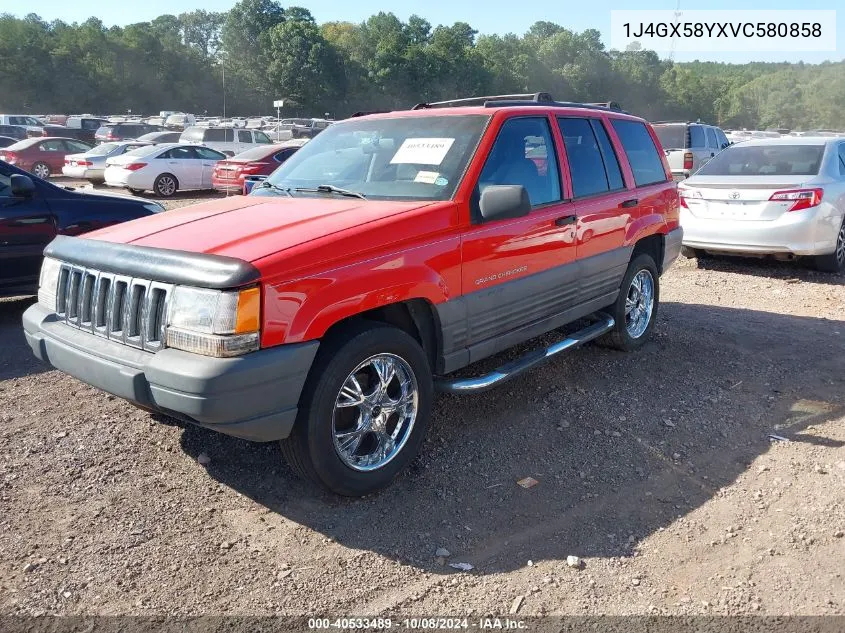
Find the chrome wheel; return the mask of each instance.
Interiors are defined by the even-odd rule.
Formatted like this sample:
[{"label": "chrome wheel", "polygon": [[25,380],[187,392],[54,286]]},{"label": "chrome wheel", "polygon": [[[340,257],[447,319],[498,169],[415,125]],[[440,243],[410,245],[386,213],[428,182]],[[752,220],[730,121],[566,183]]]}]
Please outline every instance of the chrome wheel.
[{"label": "chrome wheel", "polygon": [[410,437],[417,415],[419,400],[419,390],[416,378],[409,364],[401,357],[391,354],[377,354],[360,363],[346,378],[336,398],[332,423],[334,446],[344,464],[357,471],[372,471],[383,467],[398,455]]},{"label": "chrome wheel", "polygon": [[172,195],[175,193],[177,186],[174,178],[167,175],[159,176],[156,186],[157,193],[162,196],[167,197]]},{"label": "chrome wheel", "polygon": [[41,179],[47,179],[50,174],[50,169],[46,164],[42,163],[36,163],[33,168],[33,174]]},{"label": "chrome wheel", "polygon": [[838,235],[835,254],[838,265],[841,270],[845,264],[845,222],[841,227]]},{"label": "chrome wheel", "polygon": [[625,305],[625,326],[630,337],[636,339],[643,335],[650,323],[654,307],[654,279],[649,270],[642,269],[634,276],[628,289]]}]

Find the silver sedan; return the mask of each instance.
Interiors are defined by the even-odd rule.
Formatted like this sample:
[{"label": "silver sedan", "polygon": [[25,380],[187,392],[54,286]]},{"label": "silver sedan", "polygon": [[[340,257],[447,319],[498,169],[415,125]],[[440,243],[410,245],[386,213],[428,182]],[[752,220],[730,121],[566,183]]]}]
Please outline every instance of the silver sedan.
[{"label": "silver sedan", "polygon": [[817,269],[830,272],[845,272],[845,138],[787,137],[785,138],[750,140],[725,149],[679,186],[685,254],[695,257],[703,252],[754,255],[771,255],[785,260],[800,256],[812,256]]},{"label": "silver sedan", "polygon": [[64,176],[79,179],[84,179],[96,183],[104,183],[104,175],[107,159],[118,156],[132,150],[150,144],[142,141],[120,141],[116,142],[109,142],[101,144],[84,153],[74,154],[65,156],[62,172]]}]

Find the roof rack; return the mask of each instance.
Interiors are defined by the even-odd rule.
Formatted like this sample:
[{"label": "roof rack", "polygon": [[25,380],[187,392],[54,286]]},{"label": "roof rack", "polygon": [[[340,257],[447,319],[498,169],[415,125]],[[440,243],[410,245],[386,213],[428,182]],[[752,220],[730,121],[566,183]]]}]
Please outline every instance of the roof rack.
[{"label": "roof rack", "polygon": [[457,99],[439,102],[423,103],[419,103],[413,106],[412,110],[426,109],[440,107],[466,106],[479,105],[483,106],[492,101],[525,101],[535,103],[550,103],[555,101],[549,93],[540,92],[534,93],[483,96]]},{"label": "roof rack", "polygon": [[359,111],[354,113],[350,115],[350,118],[362,117],[374,114],[379,114],[392,112],[389,110],[372,110],[370,111]]},{"label": "roof rack", "polygon": [[442,107],[478,106],[489,107],[545,106],[561,107],[575,107],[602,110],[609,110],[626,113],[616,101],[597,103],[563,102],[556,101],[549,93],[540,92],[536,93],[486,96],[466,98],[437,102],[417,104],[411,109],[415,110]]}]

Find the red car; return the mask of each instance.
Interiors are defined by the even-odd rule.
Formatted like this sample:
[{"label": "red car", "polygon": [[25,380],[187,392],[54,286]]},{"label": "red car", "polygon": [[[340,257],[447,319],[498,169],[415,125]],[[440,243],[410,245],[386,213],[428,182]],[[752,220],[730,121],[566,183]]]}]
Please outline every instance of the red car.
[{"label": "red car", "polygon": [[19,168],[29,172],[42,179],[47,179],[50,175],[55,173],[61,175],[65,155],[88,152],[94,146],[75,139],[59,137],[41,138],[36,137],[20,141],[0,150],[0,159]]},{"label": "red car", "polygon": [[296,152],[300,146],[278,145],[264,145],[252,148],[226,160],[222,160],[217,163],[212,173],[212,185],[215,190],[231,193],[244,193],[244,176],[263,175],[269,175]]},{"label": "red car", "polygon": [[[656,327],[661,276],[678,257],[682,244],[677,187],[657,136],[648,122],[612,107],[558,102],[541,93],[418,104],[411,110],[360,115],[331,125],[247,196],[228,197],[99,230],[88,237],[57,237],[46,249],[38,301],[22,315],[27,341],[37,357],[92,385],[142,406],[227,434],[255,441],[282,441],[282,452],[297,473],[341,495],[364,495],[385,487],[416,456],[429,424],[436,391],[470,395],[492,388],[552,357],[600,337],[619,350],[631,352],[647,344]],[[468,366],[543,335],[555,336],[491,371]],[[544,384],[566,384],[557,371],[535,379]],[[642,389],[653,388],[653,377],[645,360]]]}]

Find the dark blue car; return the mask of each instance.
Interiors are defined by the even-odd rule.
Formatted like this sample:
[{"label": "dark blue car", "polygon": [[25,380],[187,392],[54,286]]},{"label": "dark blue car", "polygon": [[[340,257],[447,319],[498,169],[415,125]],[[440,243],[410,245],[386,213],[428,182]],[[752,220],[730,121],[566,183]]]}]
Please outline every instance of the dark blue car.
[{"label": "dark blue car", "polygon": [[127,196],[56,186],[0,160],[0,297],[37,293],[38,280],[44,247],[57,235],[76,235],[114,224],[151,215],[165,210],[159,203]]}]

